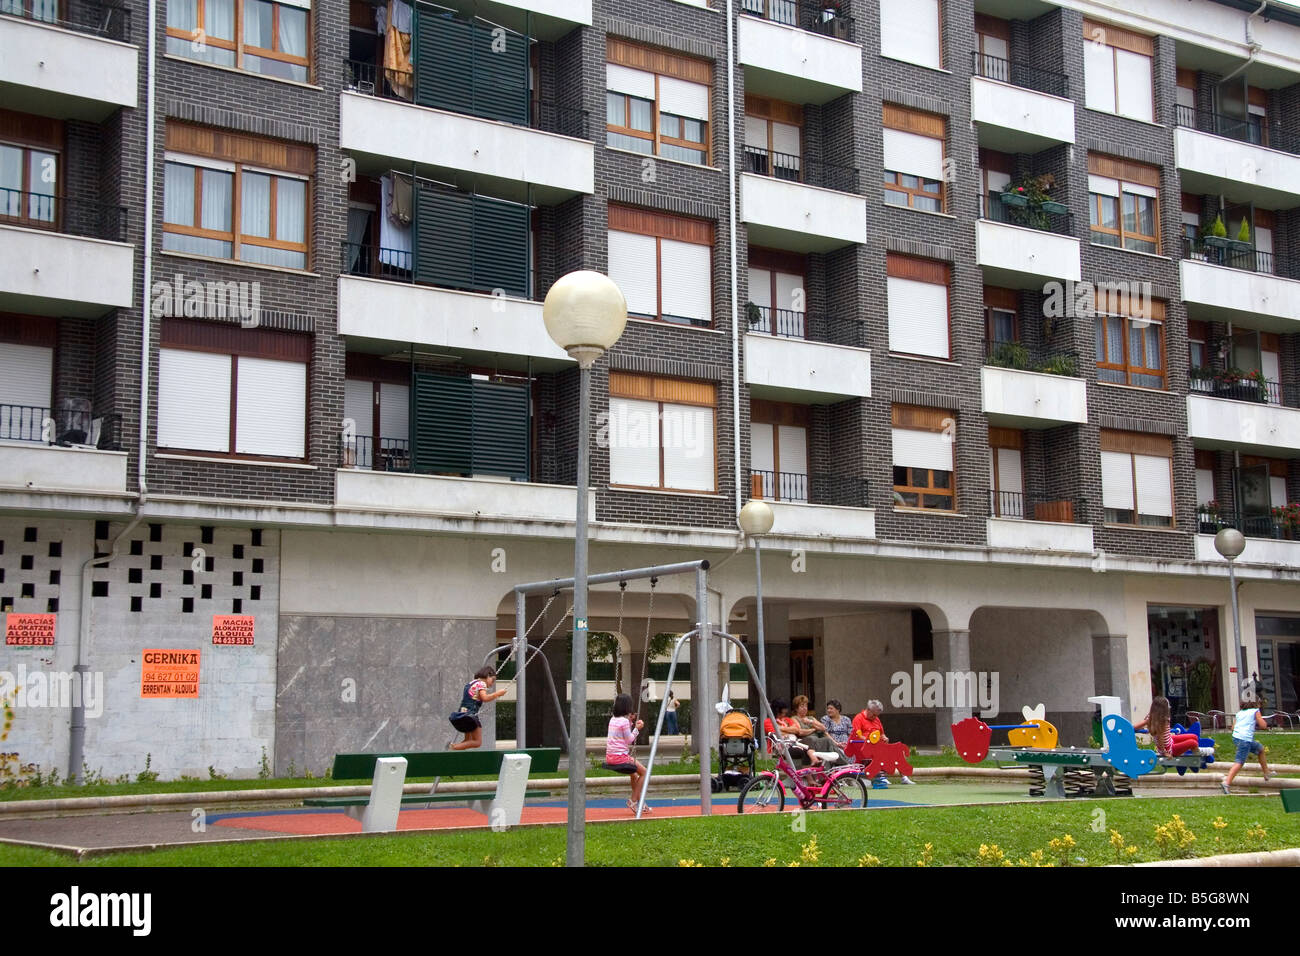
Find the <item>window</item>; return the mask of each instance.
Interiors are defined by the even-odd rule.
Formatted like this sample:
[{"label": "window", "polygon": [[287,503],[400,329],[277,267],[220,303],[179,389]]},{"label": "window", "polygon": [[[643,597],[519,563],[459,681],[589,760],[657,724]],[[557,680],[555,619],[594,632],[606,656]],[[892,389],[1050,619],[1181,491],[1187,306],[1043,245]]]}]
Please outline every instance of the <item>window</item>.
[{"label": "window", "polygon": [[749,251],[749,301],[757,310],[747,310],[748,331],[766,333],[798,338],[806,338],[806,299],[804,287],[804,258],[795,254],[751,247]]},{"label": "window", "polygon": [[712,321],[712,249],[714,234],[713,224],[705,221],[681,218],[650,211],[612,205],[608,209],[609,276],[619,285],[627,300],[629,315],[697,326],[710,326]]},{"label": "window", "polygon": [[745,171],[793,181],[802,180],[802,162],[801,141],[803,118],[802,107],[746,94],[745,102]]},{"label": "window", "polygon": [[[169,124],[165,169],[163,249],[173,251],[306,270],[310,173],[314,159],[311,149],[265,141],[223,131],[219,136],[207,129]],[[246,156],[266,163],[268,156],[284,167],[284,172],[245,163]],[[214,143],[221,143],[220,155],[212,156]]]},{"label": "window", "polygon": [[1196,370],[1196,374],[1189,381],[1189,388],[1194,391],[1212,391],[1213,382],[1206,376],[1210,366],[1208,347],[1209,335],[1208,323],[1196,320],[1189,320],[1187,324],[1188,329],[1189,369]]},{"label": "window", "polygon": [[755,399],[751,401],[751,473],[762,479],[763,497],[778,500],[807,501],[809,484],[807,433],[810,417],[808,407]]},{"label": "window", "polygon": [[1168,437],[1148,434],[1101,430],[1100,437],[1103,501],[1106,523],[1169,528],[1173,526],[1172,441]]},{"label": "window", "polygon": [[409,421],[410,413],[410,369],[382,367],[393,365],[374,356],[351,353],[347,357],[347,377],[345,382],[344,417],[355,423],[354,440],[344,447],[344,465],[383,470],[406,470],[410,461]]},{"label": "window", "polygon": [[887,255],[887,285],[890,350],[896,352],[950,358],[949,287],[950,267],[945,263],[932,260],[916,259],[891,253]]},{"label": "window", "polygon": [[1165,388],[1164,302],[1150,301],[1150,315],[1145,317],[1116,314],[1119,310],[1107,304],[1099,294],[1097,304],[1096,337],[1098,381],[1158,389]]},{"label": "window", "polygon": [[1019,342],[1018,305],[1019,296],[1016,290],[984,286],[985,317],[986,327],[985,333],[987,342],[994,345]]},{"label": "window", "polygon": [[709,109],[712,68],[708,62],[685,58],[662,51],[640,48],[614,37],[607,39],[607,146],[703,165],[709,164]]},{"label": "window", "polygon": [[990,513],[995,517],[1014,518],[1026,518],[1024,495],[1022,454],[1023,450],[1023,433],[1016,429],[989,427],[989,474],[991,505]]},{"label": "window", "polygon": [[306,83],[309,78],[309,29],[310,7],[306,0],[271,2],[267,0],[167,0],[167,54]]},{"label": "window", "polygon": [[954,438],[955,414],[947,410],[905,405],[893,405],[892,449],[894,501],[900,507],[951,511],[955,510]]},{"label": "window", "polygon": [[710,492],[716,490],[715,444],[716,385],[708,383],[662,379],[611,370],[609,423],[610,483],[616,486]]},{"label": "window", "polygon": [[1154,254],[1160,252],[1159,231],[1159,169],[1108,156],[1089,154],[1089,204],[1091,239],[1094,243]]},{"label": "window", "polygon": [[49,23],[59,23],[59,0],[0,0],[0,14],[6,14],[33,19]]},{"label": "window", "polygon": [[1217,500],[1214,478],[1215,460],[1215,452],[1210,450],[1196,449],[1194,453],[1195,477],[1198,507]]},{"label": "window", "polygon": [[41,126],[49,133],[40,137],[49,144],[4,142],[11,134],[27,130],[29,118],[18,114],[8,114],[0,118],[0,219],[18,225],[39,228],[56,228],[58,221],[57,198],[58,194],[59,150],[55,144],[60,138],[61,124],[32,117],[32,126]]},{"label": "window", "polygon": [[881,55],[887,57],[937,69],[942,68],[940,0],[881,0]]},{"label": "window", "polygon": [[237,456],[299,459],[306,458],[307,368],[312,340],[308,336],[170,319],[163,324],[159,363],[157,448]]},{"label": "window", "polygon": [[1085,79],[1085,101],[1087,108],[1116,114],[1150,122],[1154,121],[1152,59],[1154,50],[1152,38],[1113,26],[1084,19],[1083,23]]},{"label": "window", "polygon": [[44,432],[44,422],[52,414],[52,388],[58,332],[56,320],[43,317],[0,313],[0,440],[39,441],[50,439]]},{"label": "window", "polygon": [[1180,125],[1192,127],[1196,127],[1196,90],[1198,83],[1198,76],[1197,71],[1191,69],[1177,68],[1175,93],[1176,99],[1176,123]]},{"label": "window", "polygon": [[940,213],[944,208],[944,142],[946,134],[946,123],[943,117],[922,113],[886,103],[883,108],[884,138],[884,200],[887,204],[903,206]]},{"label": "window", "polygon": [[1009,65],[1010,25],[1008,21],[977,12],[974,17],[977,41],[977,54],[976,74],[983,77],[1009,83]]}]

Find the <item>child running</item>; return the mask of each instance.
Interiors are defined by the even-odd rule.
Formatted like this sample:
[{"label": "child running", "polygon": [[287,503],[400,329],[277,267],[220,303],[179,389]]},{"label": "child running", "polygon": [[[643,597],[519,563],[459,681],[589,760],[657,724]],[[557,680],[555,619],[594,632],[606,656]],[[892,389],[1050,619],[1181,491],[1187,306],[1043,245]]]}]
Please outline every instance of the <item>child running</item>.
[{"label": "child running", "polygon": [[[644,725],[642,720],[636,719],[634,724],[628,715],[635,713],[631,695],[619,694],[614,701],[613,714],[609,723],[606,748],[605,768],[629,775],[632,794],[627,807],[634,812],[641,795],[647,769],[632,756],[631,749]],[[648,805],[643,808],[643,814],[649,814],[651,809]]]},{"label": "child running", "polygon": [[1269,780],[1271,773],[1265,760],[1263,744],[1254,740],[1255,729],[1267,729],[1267,722],[1260,712],[1254,700],[1246,698],[1236,716],[1232,734],[1233,743],[1236,748],[1235,759],[1220,786],[1224,793],[1228,795],[1231,783],[1251,754],[1256,754],[1265,779]]},{"label": "child running", "polygon": [[478,714],[483,703],[494,701],[507,693],[506,688],[490,693],[490,689],[496,681],[496,670],[490,666],[484,666],[476,672],[472,681],[465,686],[461,703],[458,709],[449,719],[453,726],[465,735],[464,740],[449,745],[450,750],[476,749],[482,745],[482,727]]}]

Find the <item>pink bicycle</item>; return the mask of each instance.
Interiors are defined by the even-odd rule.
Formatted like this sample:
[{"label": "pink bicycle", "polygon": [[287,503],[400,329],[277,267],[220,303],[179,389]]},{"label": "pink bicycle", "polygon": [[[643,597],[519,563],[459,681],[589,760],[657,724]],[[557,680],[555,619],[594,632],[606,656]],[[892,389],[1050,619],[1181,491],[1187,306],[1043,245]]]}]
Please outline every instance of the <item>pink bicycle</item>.
[{"label": "pink bicycle", "polygon": [[867,807],[868,795],[864,765],[858,764],[832,768],[814,767],[796,769],[789,759],[789,742],[776,734],[767,734],[777,758],[777,770],[758,773],[740,791],[737,813],[783,812],[787,791],[781,779],[782,774],[791,781],[792,789],[801,809],[819,807],[823,809],[861,809]]}]

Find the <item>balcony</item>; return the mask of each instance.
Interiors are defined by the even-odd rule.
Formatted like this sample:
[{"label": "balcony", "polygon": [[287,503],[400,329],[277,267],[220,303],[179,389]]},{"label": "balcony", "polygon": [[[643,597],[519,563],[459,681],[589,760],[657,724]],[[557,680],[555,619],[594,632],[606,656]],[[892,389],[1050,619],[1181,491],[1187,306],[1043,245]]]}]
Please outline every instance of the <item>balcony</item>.
[{"label": "balcony", "polygon": [[1272,254],[1259,251],[1247,244],[1223,240],[1203,239],[1194,241],[1183,239],[1183,259],[1179,264],[1182,295],[1190,319],[1233,323],[1253,329],[1283,333],[1300,331],[1300,281],[1271,274],[1278,264]]},{"label": "balcony", "polygon": [[58,4],[30,4],[19,0],[3,4],[0,20],[0,100],[8,109],[56,118],[101,122],[121,107],[137,107],[138,51],[131,44],[131,18],[126,8],[84,0],[64,0],[62,12],[66,19],[57,19]]},{"label": "balcony", "polygon": [[1045,281],[1079,281],[1081,277],[1079,240],[1073,237],[1072,215],[1068,213],[1050,213],[1028,206],[1020,208],[1006,205],[994,194],[980,198],[976,238],[977,263],[984,269],[985,284],[1016,288],[1040,288]]},{"label": "balcony", "polygon": [[515,31],[526,32],[532,37],[543,40],[557,40],[578,27],[592,25],[592,0],[441,0],[440,6],[445,9],[455,7],[464,15],[478,15],[495,24],[500,24]]},{"label": "balcony", "polygon": [[980,146],[1010,153],[1033,153],[1063,143],[1075,143],[1074,103],[1069,98],[1069,76],[1037,69],[1024,64],[972,52],[974,69],[972,80],[972,120],[979,125],[978,133]]},{"label": "balcony", "polygon": [[855,194],[859,192],[859,171],[854,168],[808,160],[798,156],[746,145],[744,149],[745,159],[743,172],[770,177],[787,182],[801,183],[820,188]]},{"label": "balcony", "polygon": [[1077,376],[1078,359],[1074,353],[1061,351],[1034,356],[1021,344],[1011,342],[991,343],[986,341],[986,363],[981,372],[982,406],[991,423],[1021,429],[1040,429],[1072,424],[1085,424],[1088,420],[1086,380]]},{"label": "balcony", "polygon": [[[386,166],[396,161],[446,173],[471,173],[482,190],[522,200],[531,185],[535,201],[548,205],[594,191],[594,146],[588,139],[587,112],[527,99],[527,89],[509,109],[500,110],[501,102],[480,94],[480,83],[471,77],[465,113],[421,104],[418,74],[402,74],[401,86],[414,90],[415,104],[397,95],[392,84],[372,64],[345,60],[345,91],[340,94],[340,147],[370,166]],[[443,97],[429,97],[429,103],[441,102]],[[496,116],[472,115],[480,110]]]},{"label": "balcony", "polygon": [[[754,305],[749,332],[744,336],[746,382],[757,397],[808,404],[825,404],[856,397],[871,397],[871,352],[862,345],[865,341],[863,323],[850,319],[829,320],[817,315],[766,309]],[[774,323],[787,334],[770,334]]]},{"label": "balcony", "polygon": [[134,246],[125,243],[127,210],[123,207],[79,202],[56,196],[0,189],[0,311],[90,318],[99,316],[113,308],[129,308],[133,303]]},{"label": "balcony", "polygon": [[1087,523],[1087,501],[1083,500],[1037,498],[1019,493],[990,490],[990,514],[986,528],[988,546],[995,548],[1021,550],[1038,550],[1074,553],[1091,553],[1094,549],[1092,524]]},{"label": "balcony", "polygon": [[0,404],[0,489],[45,492],[100,494],[120,494],[125,492],[127,456],[121,449],[121,421],[118,415],[90,418],[88,411],[56,423],[49,408]]},{"label": "balcony", "polygon": [[748,226],[750,244],[772,247],[800,253],[826,252],[852,244],[866,242],[866,200],[861,196],[770,176],[744,172],[741,177],[741,218]]},{"label": "balcony", "polygon": [[[443,516],[473,521],[507,520],[573,525],[575,487],[513,481],[503,478],[455,477],[353,468],[341,468],[335,472],[335,510],[395,516],[394,524],[401,524],[400,516]],[[593,493],[588,500],[588,521],[595,523],[595,497]],[[375,524],[374,518],[351,521],[340,516],[338,524]]]},{"label": "balcony", "polygon": [[819,5],[805,0],[742,0],[742,15],[737,20],[739,62],[745,69],[745,92],[800,103],[824,104],[847,93],[862,92],[862,49],[853,41],[854,25],[852,18],[839,16],[826,20]]},{"label": "balcony", "polygon": [[1276,382],[1246,380],[1233,384],[1195,383],[1193,392],[1188,395],[1188,434],[1197,447],[1240,451],[1272,457],[1291,457],[1300,452],[1300,396],[1294,388],[1281,387]]},{"label": "balcony", "polygon": [[1203,506],[1197,512],[1196,559],[1220,564],[1223,560],[1214,546],[1214,537],[1221,528],[1230,527],[1240,530],[1247,539],[1245,549],[1238,560],[1246,563],[1300,566],[1300,530],[1282,509],[1273,508],[1271,514],[1242,514]]},{"label": "balcony", "polygon": [[1300,202],[1300,136],[1277,127],[1240,119],[1181,106],[1176,110],[1175,157],[1184,191],[1199,194],[1222,194],[1229,203],[1252,203],[1269,209],[1290,208]]},{"label": "balcony", "polygon": [[[799,475],[755,470],[751,474],[754,485],[762,483],[763,493],[774,512],[774,532],[783,536],[872,539],[876,537],[874,509],[869,507],[869,486],[866,479],[830,474]],[[788,496],[783,492],[778,499],[773,494],[782,489],[789,492]]]}]

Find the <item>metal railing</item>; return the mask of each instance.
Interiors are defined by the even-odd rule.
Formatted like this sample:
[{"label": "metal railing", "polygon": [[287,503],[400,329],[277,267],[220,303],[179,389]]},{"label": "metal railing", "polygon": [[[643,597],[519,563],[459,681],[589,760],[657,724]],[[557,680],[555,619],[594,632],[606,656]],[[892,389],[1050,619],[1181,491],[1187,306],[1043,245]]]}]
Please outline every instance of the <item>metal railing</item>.
[{"label": "metal railing", "polygon": [[1086,499],[1050,498],[1043,496],[1033,496],[1018,492],[1009,492],[990,489],[990,514],[994,517],[1052,522],[1075,523],[1088,523]]},{"label": "metal railing", "polygon": [[0,223],[113,241],[126,241],[127,211],[126,207],[69,199],[65,197],[0,187]]},{"label": "metal railing", "polygon": [[1245,118],[1229,116],[1211,111],[1200,110],[1184,105],[1178,105],[1175,112],[1176,125],[1264,147],[1300,155],[1300,134],[1285,130],[1276,125],[1270,125],[1261,117],[1252,116]]},{"label": "metal railing", "polygon": [[1182,242],[1183,258],[1190,259],[1247,271],[1274,274],[1275,259],[1272,253],[1259,251],[1250,244],[1234,240],[1205,237],[1194,239],[1184,236]]},{"label": "metal railing", "polygon": [[93,444],[99,450],[122,450],[122,430],[121,415],[117,413],[93,417],[89,412],[79,412],[63,418],[62,431],[51,409],[44,407],[0,404],[0,440],[28,442],[44,444],[81,445]]},{"label": "metal railing", "polygon": [[772,500],[808,502],[808,475],[798,473],[776,472],[769,470],[751,469],[751,476],[757,476],[761,478],[764,498]]},{"label": "metal railing", "polygon": [[830,13],[841,8],[840,4],[831,2],[817,2],[813,0],[741,0],[741,13],[839,39],[854,41],[854,19],[839,12]]},{"label": "metal railing", "polygon": [[1219,398],[1264,404],[1281,405],[1294,408],[1300,407],[1300,389],[1271,380],[1218,370],[1209,377],[1204,377],[1204,372],[1189,381],[1189,391]]},{"label": "metal railing", "polygon": [[1065,98],[1070,97],[1068,75],[1041,69],[1017,62],[972,51],[973,72],[977,76],[1010,84],[1015,86]]},{"label": "metal railing", "polygon": [[780,309],[750,304],[747,308],[749,332],[821,342],[828,344],[866,348],[866,324],[858,320],[845,317],[829,317],[822,314]]},{"label": "metal railing", "polygon": [[[366,61],[344,59],[344,88],[349,91],[402,102],[413,102],[418,77],[412,72],[391,70]],[[541,131],[579,138],[587,138],[589,134],[588,111],[561,106],[551,100],[529,99],[529,127]],[[399,90],[409,91],[407,96]]]},{"label": "metal railing", "polygon": [[979,197],[979,218],[1024,227],[1061,235],[1073,236],[1073,219],[1071,212],[1059,213],[1047,212],[1031,203],[1023,207],[1009,205],[1003,202],[998,193],[991,192],[986,196]]},{"label": "metal railing", "polygon": [[49,440],[45,435],[44,423],[50,415],[50,409],[44,407],[0,404],[0,440],[39,442],[43,443]]},{"label": "metal railing", "polygon": [[985,364],[997,367],[1074,377],[1079,376],[1079,356],[1075,350],[1042,348],[1031,349],[1022,342],[984,339]]},{"label": "metal railing", "polygon": [[817,504],[864,508],[870,507],[868,479],[834,474],[812,474],[810,484],[810,503]]},{"label": "metal railing", "polygon": [[340,267],[342,274],[386,279],[414,283],[412,251],[387,248],[372,244],[352,243],[345,241],[341,243],[341,258]]},{"label": "metal railing", "polygon": [[341,466],[347,468],[355,468],[399,472],[409,472],[411,468],[410,443],[408,439],[380,438],[376,449],[375,439],[368,436],[355,436],[341,441]]},{"label": "metal railing", "polygon": [[746,145],[744,149],[744,169],[748,172],[842,192],[859,193],[860,183],[859,169],[807,159],[798,156]]},{"label": "metal railing", "polygon": [[1300,540],[1300,529],[1269,514],[1250,514],[1240,515],[1234,511],[1213,510],[1198,505],[1197,514],[1197,531],[1202,534],[1215,534],[1223,528],[1235,528],[1247,537],[1266,538],[1280,540]]},{"label": "metal railing", "polygon": [[63,0],[65,18],[59,18],[59,0],[0,0],[0,15],[10,15],[45,23],[78,32],[124,42],[131,42],[131,12],[124,8],[91,0]]}]

